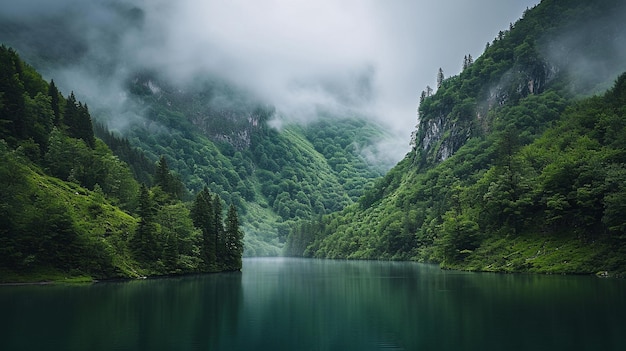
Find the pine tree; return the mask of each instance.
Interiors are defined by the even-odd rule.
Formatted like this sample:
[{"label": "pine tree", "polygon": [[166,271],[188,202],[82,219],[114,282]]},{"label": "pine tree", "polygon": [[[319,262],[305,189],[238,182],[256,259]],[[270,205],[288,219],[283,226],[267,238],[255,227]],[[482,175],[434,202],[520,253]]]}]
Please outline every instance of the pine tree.
[{"label": "pine tree", "polygon": [[171,176],[167,162],[165,156],[161,156],[157,164],[156,172],[154,178],[155,186],[161,186],[165,192],[170,188]]},{"label": "pine tree", "polygon": [[214,209],[213,223],[212,227],[214,232],[215,238],[216,256],[218,265],[223,266],[225,261],[226,256],[225,253],[224,230],[222,209],[221,198],[216,194],[213,199],[213,211]]},{"label": "pine tree", "polygon": [[175,271],[177,267],[179,253],[178,244],[178,237],[176,232],[169,232],[166,236],[164,245],[163,250],[163,262],[166,268],[171,272]]},{"label": "pine tree", "polygon": [[60,93],[52,79],[48,87],[48,94],[51,98],[51,107],[54,114],[54,125],[59,127],[61,122],[60,99]]},{"label": "pine tree", "polygon": [[240,270],[242,266],[243,242],[243,233],[239,227],[237,211],[234,205],[231,204],[227,215],[225,233],[226,260],[225,265],[227,270]]},{"label": "pine tree", "polygon": [[150,195],[149,189],[143,184],[140,189],[139,200],[139,209],[138,214],[140,218],[140,221],[134,236],[131,239],[130,245],[134,255],[139,260],[145,262],[151,262],[156,260],[158,255],[158,247],[155,236],[156,229],[154,223],[155,210],[153,202]]},{"label": "pine tree", "polygon": [[154,182],[155,186],[160,186],[163,191],[168,194],[174,199],[178,199],[180,200],[184,197],[185,189],[183,184],[180,179],[173,175],[169,168],[165,155],[161,157],[157,164],[156,171],[154,178]]},{"label": "pine tree", "polygon": [[437,88],[438,90],[441,86],[443,82],[444,78],[444,76],[442,68],[439,68],[437,75]]},{"label": "pine tree", "polygon": [[79,111],[77,123],[77,131],[76,131],[78,138],[83,139],[90,148],[95,149],[95,138],[93,129],[93,125],[87,104],[82,105],[79,101]]},{"label": "pine tree", "polygon": [[194,224],[202,233],[202,239],[200,249],[201,257],[207,270],[215,270],[217,262],[216,255],[216,236],[214,228],[214,214],[212,201],[212,197],[208,189],[206,187],[196,196],[191,209],[191,217]]},{"label": "pine tree", "polygon": [[27,133],[25,95],[25,89],[19,77],[20,62],[17,53],[12,49],[0,45],[0,138],[5,139],[9,144],[13,146],[17,145],[17,140],[25,139]]},{"label": "pine tree", "polygon": [[64,126],[68,129],[68,133],[71,137],[75,137],[74,136],[73,132],[77,123],[79,112],[78,108],[78,104],[73,91],[72,91],[66,99],[65,104],[65,109],[63,118],[63,122]]},{"label": "pine tree", "polygon": [[72,91],[66,100],[64,117],[63,119],[63,123],[67,128],[67,132],[70,137],[83,140],[91,149],[95,148],[95,138],[93,130],[93,126],[87,105],[83,105],[82,103],[77,101],[73,92]]},{"label": "pine tree", "polygon": [[473,61],[471,54],[469,54],[464,56],[463,66],[463,70],[467,69],[468,68],[472,65]]}]

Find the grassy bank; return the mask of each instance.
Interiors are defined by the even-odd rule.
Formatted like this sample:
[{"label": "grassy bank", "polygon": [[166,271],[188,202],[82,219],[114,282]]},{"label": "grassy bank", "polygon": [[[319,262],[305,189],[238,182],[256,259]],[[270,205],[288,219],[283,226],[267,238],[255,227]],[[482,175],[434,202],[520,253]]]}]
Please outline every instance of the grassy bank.
[{"label": "grassy bank", "polygon": [[612,276],[625,276],[626,272],[619,269],[624,266],[623,255],[611,249],[611,245],[605,241],[593,241],[573,240],[567,236],[543,236],[536,234],[516,237],[489,238],[477,250],[464,252],[465,257],[462,261],[454,264],[442,264],[443,268],[475,271],[502,272],[510,273],[519,272],[546,274],[598,274],[605,275],[603,271]]}]

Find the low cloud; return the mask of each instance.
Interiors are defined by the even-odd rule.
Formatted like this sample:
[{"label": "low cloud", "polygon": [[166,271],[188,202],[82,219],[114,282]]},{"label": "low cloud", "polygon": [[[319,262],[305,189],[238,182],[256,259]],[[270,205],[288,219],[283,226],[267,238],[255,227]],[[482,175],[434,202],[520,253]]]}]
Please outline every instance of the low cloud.
[{"label": "low cloud", "polygon": [[564,32],[555,33],[547,40],[540,41],[540,50],[552,65],[572,77],[572,83],[570,87],[574,94],[590,94],[599,93],[613,86],[613,79],[626,70],[626,25],[623,24],[626,17],[626,3],[621,6],[615,6],[615,10],[603,17],[591,16],[583,16],[576,22],[577,26]]},{"label": "low cloud", "polygon": [[[497,33],[519,18],[525,9],[536,4],[538,0],[415,1],[343,0],[290,1],[272,0],[247,1],[153,0],[96,0],[87,2],[78,0],[22,0],[0,8],[0,20],[9,19],[14,23],[31,24],[44,36],[47,24],[55,26],[56,49],[73,48],[66,61],[47,68],[46,75],[54,79],[62,89],[78,91],[91,106],[99,101],[127,119],[129,105],[124,94],[124,83],[130,73],[145,69],[155,70],[174,83],[185,84],[200,76],[213,76],[239,86],[267,104],[272,104],[283,121],[309,121],[321,112],[331,112],[336,115],[360,115],[378,122],[394,135],[392,146],[384,154],[398,161],[408,151],[410,134],[416,123],[416,109],[420,92],[427,85],[433,86],[438,68],[442,67],[446,76],[457,74],[461,70],[463,56],[468,53],[477,58]],[[37,50],[33,48],[20,48],[17,42],[17,50]]]}]

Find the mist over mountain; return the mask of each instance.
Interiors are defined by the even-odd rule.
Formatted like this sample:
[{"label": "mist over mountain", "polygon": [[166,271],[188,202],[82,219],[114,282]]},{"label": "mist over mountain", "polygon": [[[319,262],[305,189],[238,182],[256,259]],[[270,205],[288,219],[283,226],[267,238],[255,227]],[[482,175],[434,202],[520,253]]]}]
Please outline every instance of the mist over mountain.
[{"label": "mist over mountain", "polygon": [[297,256],[357,259],[393,259],[435,262],[449,268],[486,271],[583,273],[610,272],[618,275],[626,273],[626,219],[623,205],[626,201],[624,183],[626,179],[624,138],[626,134],[624,91],[626,78],[625,3],[618,1],[599,2],[545,0],[524,13],[521,19],[498,33],[476,60],[467,59],[460,75],[439,78],[435,89],[427,89],[421,94],[417,127],[413,135],[413,150],[355,204],[317,221],[303,222],[291,232],[287,242],[287,252]]},{"label": "mist over mountain", "polygon": [[419,90],[423,85],[434,81],[437,68],[442,66],[446,72],[458,72],[463,54],[472,53],[476,56],[493,34],[494,28],[504,28],[536,1],[506,1],[482,0],[471,4],[452,1],[427,2],[398,1],[391,4],[373,1],[275,3],[270,1],[205,2],[188,0],[175,2],[130,0],[81,2],[72,0],[51,2],[37,0],[28,0],[0,9],[1,40],[14,47],[48,77],[52,77],[64,91],[74,91],[94,108],[104,107],[113,111],[106,117],[115,120],[110,126],[118,128],[134,115],[141,117],[142,111],[128,105],[124,84],[136,71],[151,70],[157,72],[170,83],[184,86],[203,77],[221,80],[247,92],[255,99],[276,108],[276,116],[281,120],[306,122],[316,118],[320,110],[336,115],[355,114],[376,121],[397,137],[382,141],[383,153],[395,162],[409,150],[407,130],[413,127]]},{"label": "mist over mountain", "polygon": [[[52,3],[30,0],[0,9],[0,42],[11,46],[64,92],[75,92],[95,118],[97,134],[128,164],[137,180],[152,185],[156,160],[173,170],[174,193],[185,202],[207,189],[240,210],[248,255],[278,255],[285,241],[289,254],[323,257],[407,259],[441,262],[450,267],[498,270],[510,263],[518,270],[547,269],[545,260],[533,267],[526,255],[518,255],[515,262],[482,263],[484,252],[509,252],[499,245],[514,237],[513,245],[535,245],[540,231],[583,257],[575,266],[559,266],[561,270],[576,272],[599,268],[597,255],[621,246],[623,227],[620,211],[622,168],[620,106],[611,98],[622,93],[615,80],[626,68],[625,6],[615,1],[600,2],[544,0],[536,6],[536,1],[417,2],[401,1],[294,2],[287,4],[270,1],[253,2],[104,0],[87,3],[69,0]],[[561,136],[571,124],[579,143]],[[546,137],[560,140],[561,150],[547,147]],[[587,242],[598,242],[595,253],[581,251]],[[620,269],[619,250],[615,251],[610,269]],[[63,181],[73,182],[74,172],[65,172]],[[586,169],[600,170],[591,176]]]}]

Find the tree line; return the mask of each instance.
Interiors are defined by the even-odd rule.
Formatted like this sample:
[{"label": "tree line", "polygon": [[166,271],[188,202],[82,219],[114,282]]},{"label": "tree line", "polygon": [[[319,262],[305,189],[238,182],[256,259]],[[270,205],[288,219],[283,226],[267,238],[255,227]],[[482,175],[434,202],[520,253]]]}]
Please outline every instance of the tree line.
[{"label": "tree line", "polygon": [[[177,176],[170,171],[164,157],[150,167],[140,150],[130,148],[126,140],[108,135],[130,159],[140,160],[140,165],[132,170],[128,163],[117,157],[105,143],[94,135],[94,126],[88,106],[77,100],[73,92],[66,97],[61,94],[53,81],[47,82],[12,49],[0,45],[0,186],[0,281],[37,279],[60,275],[85,275],[95,278],[114,278],[147,275],[240,270],[243,247],[243,233],[240,228],[236,207],[231,205],[223,222],[222,200],[205,189],[196,196],[211,198],[208,210],[194,206],[186,189]],[[212,223],[210,234],[202,224],[205,218]],[[216,244],[211,249],[206,240],[211,240]]]},{"label": "tree line", "polygon": [[[613,2],[591,3],[577,0],[567,4],[553,1],[544,1],[498,37],[476,61],[465,58],[463,72],[446,79],[439,70],[437,92],[420,98],[418,129],[413,135],[413,151],[364,194],[358,203],[314,221],[303,222],[293,226],[286,245],[288,254],[316,257],[363,259],[406,259],[440,263],[445,267],[477,270],[588,273],[607,270],[620,273],[626,272],[625,158],[626,74],[622,74],[604,94],[584,99],[571,93],[589,94],[590,80],[552,66],[539,48],[547,38],[561,38],[563,28],[571,29],[573,24],[588,31],[609,33],[623,29],[623,22],[608,23],[602,28],[593,25],[597,14],[615,13],[623,5]],[[616,67],[621,65],[612,45],[597,38],[602,36],[582,34],[570,48],[580,53],[590,50]],[[598,71],[592,84],[610,84]]]}]

